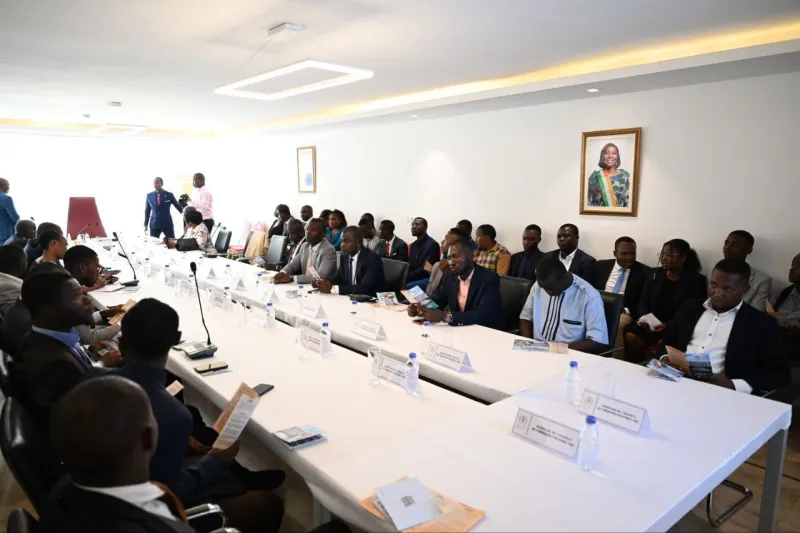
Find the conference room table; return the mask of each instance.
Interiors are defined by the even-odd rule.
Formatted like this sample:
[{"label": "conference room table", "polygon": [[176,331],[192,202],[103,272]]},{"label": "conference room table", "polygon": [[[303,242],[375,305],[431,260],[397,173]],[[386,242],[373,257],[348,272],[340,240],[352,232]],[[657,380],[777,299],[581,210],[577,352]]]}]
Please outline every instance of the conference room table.
[{"label": "conference room table", "polygon": [[[304,361],[297,329],[282,322],[271,332],[243,320],[243,311],[206,307],[209,331],[219,350],[210,361],[225,360],[232,372],[202,378],[191,369],[198,363],[173,350],[168,368],[221,409],[240,384],[272,383],[276,388],[262,398],[247,430],[305,479],[319,505],[364,530],[391,530],[391,526],[365,511],[358,501],[403,476],[417,477],[428,487],[487,513],[473,531],[663,531],[671,527],[765,443],[769,443],[758,531],[775,531],[782,470],[791,411],[788,405],[685,379],[675,383],[649,377],[645,367],[573,352],[568,355],[519,352],[535,363],[542,356],[558,358],[562,363],[538,374],[528,360],[507,372],[492,373],[491,342],[503,358],[514,337],[500,332],[464,338],[480,344],[479,351],[468,345],[476,372],[465,375],[443,367],[436,376],[453,374],[447,385],[463,386],[468,392],[493,391],[498,400],[488,406],[431,383],[421,383],[421,397],[408,396],[402,388],[385,382],[378,386],[370,385],[370,361],[344,346],[335,345],[329,358],[310,353]],[[602,391],[612,387],[615,398],[647,409],[648,422],[639,434],[600,422],[600,461],[592,472],[582,471],[574,461],[512,434],[511,429],[519,407],[580,430],[584,417],[564,401],[564,366],[580,356],[583,387]],[[178,310],[185,339],[205,340],[195,295],[180,295],[155,277],[143,279],[136,293],[94,292],[104,305],[122,303],[128,298],[156,297]],[[326,432],[327,441],[306,449],[289,451],[270,433],[293,425],[315,424]],[[347,298],[340,296],[321,297],[335,340],[347,340],[343,331],[337,335],[335,324],[348,320]],[[387,317],[387,335],[401,347],[420,344],[418,326],[403,330]],[[303,314],[289,312],[295,301],[279,298],[277,305],[286,319]],[[203,268],[218,259],[202,262],[200,286],[217,286],[219,279],[203,279]],[[183,277],[185,258],[178,258],[173,268]],[[520,364],[516,357],[502,360],[498,367]],[[486,328],[451,328],[459,333]],[[514,371],[528,376],[511,379]],[[404,314],[380,310],[400,318]]]}]

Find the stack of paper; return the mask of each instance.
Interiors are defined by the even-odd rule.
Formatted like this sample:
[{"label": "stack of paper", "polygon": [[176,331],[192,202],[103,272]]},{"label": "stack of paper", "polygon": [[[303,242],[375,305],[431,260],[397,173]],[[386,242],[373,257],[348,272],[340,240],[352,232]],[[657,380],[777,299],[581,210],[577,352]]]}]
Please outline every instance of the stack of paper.
[{"label": "stack of paper", "polygon": [[515,339],[513,345],[513,351],[548,351],[550,347],[548,342],[544,341],[524,339]]},{"label": "stack of paper", "polygon": [[280,441],[284,445],[290,449],[299,449],[327,440],[321,430],[313,426],[308,426],[296,427],[296,426],[273,433]]}]

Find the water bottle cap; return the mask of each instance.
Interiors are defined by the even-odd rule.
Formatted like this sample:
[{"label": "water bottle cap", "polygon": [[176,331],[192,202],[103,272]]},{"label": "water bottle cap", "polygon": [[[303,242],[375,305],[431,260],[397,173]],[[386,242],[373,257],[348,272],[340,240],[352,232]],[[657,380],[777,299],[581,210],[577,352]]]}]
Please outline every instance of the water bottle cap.
[{"label": "water bottle cap", "polygon": [[144,261],[149,261],[149,257],[144,259],[146,260]]},{"label": "water bottle cap", "polygon": [[272,302],[268,302],[267,305],[267,307],[271,307],[273,306]]},{"label": "water bottle cap", "polygon": [[328,327],[328,322],[323,322],[322,325],[322,327]]},{"label": "water bottle cap", "polygon": [[299,289],[303,289],[304,287],[303,285],[299,285],[298,288]]},{"label": "water bottle cap", "polygon": [[423,324],[424,327],[426,327],[430,326],[430,322],[429,321],[425,321]]},{"label": "water bottle cap", "polygon": [[570,367],[572,368],[576,368],[578,367],[578,363],[575,361],[571,361],[570,363]]},{"label": "water bottle cap", "polygon": [[409,358],[411,359],[415,359],[417,358],[417,354],[413,352],[409,354]]},{"label": "water bottle cap", "polygon": [[170,265],[168,264],[164,266],[166,267],[164,268],[169,268]]},{"label": "water bottle cap", "polygon": [[195,275],[191,274],[189,276],[190,280],[192,278],[194,278],[194,276]]},{"label": "water bottle cap", "polygon": [[257,277],[261,277],[263,274],[264,273],[259,273],[258,272]]},{"label": "water bottle cap", "polygon": [[226,286],[225,288],[224,286],[224,290],[230,290],[230,287]]},{"label": "water bottle cap", "polygon": [[354,300],[351,302],[351,305],[357,305],[358,302]]},{"label": "water bottle cap", "polygon": [[589,424],[596,424],[596,417],[592,415],[587,415],[586,419],[586,423]]}]

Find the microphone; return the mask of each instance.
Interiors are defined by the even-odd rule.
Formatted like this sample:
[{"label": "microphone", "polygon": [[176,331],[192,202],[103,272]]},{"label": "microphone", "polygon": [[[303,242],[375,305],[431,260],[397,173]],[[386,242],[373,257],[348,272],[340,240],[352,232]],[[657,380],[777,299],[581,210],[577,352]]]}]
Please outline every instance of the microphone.
[{"label": "microphone", "polygon": [[121,286],[128,287],[136,286],[139,284],[139,280],[137,278],[136,272],[128,256],[124,251],[121,241],[118,237],[116,232],[112,232],[115,239],[119,245],[122,252],[122,256],[126,258],[127,261],[133,272],[134,279],[120,284]]},{"label": "microphone", "polygon": [[199,305],[202,324],[207,334],[207,340],[205,344],[198,342],[186,343],[185,347],[181,348],[190,359],[198,359],[212,357],[217,350],[217,347],[211,343],[210,336],[204,317],[202,302],[200,294],[199,284],[197,278],[197,266],[195,262],[191,262],[190,267],[191,271],[194,275],[194,281]]},{"label": "microphone", "polygon": [[86,225],[77,231],[79,232],[75,234],[76,236],[76,237],[82,233],[85,229],[94,224],[94,225],[98,225],[100,223],[98,222],[90,222]]}]

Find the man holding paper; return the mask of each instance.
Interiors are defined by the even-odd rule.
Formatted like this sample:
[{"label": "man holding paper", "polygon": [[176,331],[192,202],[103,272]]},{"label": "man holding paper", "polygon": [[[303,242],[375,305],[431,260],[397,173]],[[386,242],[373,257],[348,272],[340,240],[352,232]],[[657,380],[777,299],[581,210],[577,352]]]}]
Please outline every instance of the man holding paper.
[{"label": "man holding paper", "polygon": [[292,259],[274,278],[275,283],[285,283],[296,282],[302,284],[312,283],[313,277],[307,268],[312,265],[321,278],[331,278],[336,272],[336,250],[325,238],[325,223],[320,219],[312,219],[308,224],[306,232],[306,241],[300,247]]},{"label": "man holding paper", "polygon": [[686,302],[679,310],[674,319],[667,324],[664,336],[664,345],[673,355],[663,356],[689,376],[693,373],[687,358],[698,361],[706,360],[710,363],[712,375],[697,379],[706,379],[713,384],[746,393],[760,393],[775,390],[788,385],[791,380],[780,329],[775,319],[755,309],[742,301],[749,288],[750,268],[743,259],[724,259],[715,266],[711,276],[710,297],[704,301],[698,300]]},{"label": "man holding paper", "polygon": [[323,278],[312,283],[313,287],[318,288],[322,293],[374,295],[384,289],[385,281],[383,266],[381,259],[376,253],[363,246],[361,239],[361,230],[355,226],[350,226],[344,229],[342,240],[342,251],[338,271],[329,279]]}]

